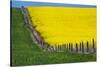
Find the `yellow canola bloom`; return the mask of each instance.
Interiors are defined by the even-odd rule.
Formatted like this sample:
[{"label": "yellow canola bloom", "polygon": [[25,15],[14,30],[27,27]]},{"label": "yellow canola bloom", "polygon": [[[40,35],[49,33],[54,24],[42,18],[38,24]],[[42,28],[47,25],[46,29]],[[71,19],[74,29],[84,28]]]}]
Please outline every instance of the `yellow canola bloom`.
[{"label": "yellow canola bloom", "polygon": [[28,9],[28,10],[31,17],[33,26],[36,26],[36,30],[40,32],[42,37],[44,38],[44,41],[52,45],[57,44],[71,43],[75,44],[73,43],[80,43],[81,41],[85,42],[89,41],[90,42],[90,44],[93,37],[96,42],[96,8],[86,8],[70,7],[52,7],[48,6],[36,7],[31,6],[26,8]]}]

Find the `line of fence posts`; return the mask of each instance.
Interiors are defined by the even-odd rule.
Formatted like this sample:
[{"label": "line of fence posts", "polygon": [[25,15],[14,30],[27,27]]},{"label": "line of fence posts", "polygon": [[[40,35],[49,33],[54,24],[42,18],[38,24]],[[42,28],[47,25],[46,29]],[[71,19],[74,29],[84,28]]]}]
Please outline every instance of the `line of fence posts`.
[{"label": "line of fence posts", "polygon": [[[96,48],[95,45],[96,45],[94,41],[94,39],[92,39],[92,43],[90,47],[90,43],[88,41],[84,43],[83,42],[83,41],[78,44],[79,43],[72,44],[74,43],[69,43],[60,45],[58,44],[51,46],[49,45],[51,44],[48,44],[49,46],[45,48],[48,49],[50,51],[58,51],[56,52],[65,51],[73,52],[84,53],[89,53],[96,52]],[[92,46],[92,47],[91,48],[91,46]]]},{"label": "line of fence posts", "polygon": [[[27,8],[26,9],[23,5],[21,9],[23,16],[24,14],[24,18],[25,22],[24,25],[27,25],[30,30],[31,30],[32,34],[36,34],[35,33],[36,32],[37,35],[38,33],[39,34],[34,28],[31,23],[32,21],[32,17],[30,16],[28,11]],[[33,35],[36,40],[38,44],[41,44],[38,46],[42,46],[40,47],[45,48],[45,44],[44,46],[43,42],[42,38],[40,42],[40,38],[36,38],[38,37],[34,35]],[[39,37],[41,37],[39,35],[37,36]]]},{"label": "line of fence posts", "polygon": [[[96,45],[94,41],[94,39],[92,39],[92,48],[89,47],[89,42],[88,41],[86,42],[86,47],[84,46],[85,45],[85,43],[83,43],[83,41],[79,43],[79,46],[78,46],[78,43],[75,44],[69,43],[68,44],[63,44],[63,45],[56,45],[56,46],[51,46],[48,44],[45,45],[45,44],[43,44],[43,42],[42,42],[42,47],[44,47],[45,50],[45,48],[48,49],[48,51],[64,51],[67,50],[67,51],[71,51],[71,52],[81,52],[84,53],[84,52],[96,52],[96,46],[95,46]],[[30,25],[29,23],[26,22],[29,22],[28,19],[26,19],[27,17],[25,13],[26,13],[27,9],[23,7],[21,8],[22,12],[24,14],[25,24],[29,24]],[[30,19],[30,22],[32,22],[32,20]],[[28,15],[29,18],[32,18]],[[31,27],[33,27],[32,25]],[[75,45],[75,47],[73,47]],[[27,12],[27,13],[29,13]],[[46,46],[46,45],[48,45]],[[85,48],[87,48],[85,49]],[[31,29],[31,28],[30,28]]]}]

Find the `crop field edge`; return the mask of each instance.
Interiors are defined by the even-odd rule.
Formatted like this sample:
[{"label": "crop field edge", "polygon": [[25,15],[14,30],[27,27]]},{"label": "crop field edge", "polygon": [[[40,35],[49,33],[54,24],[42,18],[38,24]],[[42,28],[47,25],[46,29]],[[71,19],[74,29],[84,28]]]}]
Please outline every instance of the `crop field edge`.
[{"label": "crop field edge", "polygon": [[[95,52],[94,54],[81,54],[67,53],[70,55],[66,55],[69,57],[66,57],[65,52],[62,52],[58,53],[60,52],[55,53],[54,51],[54,53],[50,52],[52,53],[47,53],[42,51],[37,47],[36,47],[36,43],[34,46],[35,46],[35,48],[34,47],[32,47],[33,45],[30,44],[33,44],[33,40],[32,42],[29,32],[29,30],[28,32],[24,26],[23,25],[23,21],[24,23],[21,13],[20,9],[16,8],[12,8],[12,17],[13,17],[15,18],[12,18],[13,22],[12,20],[12,36],[13,34],[12,38],[12,42],[14,43],[11,44],[12,48],[11,47],[12,51],[12,55],[11,53],[12,57],[12,65],[15,66],[31,65],[35,65],[48,64],[56,64],[65,63],[63,64],[67,63],[71,63],[82,62],[91,62],[96,61],[96,56]],[[22,40],[21,38],[20,40],[24,42],[21,43],[17,43],[21,41],[18,40],[20,39],[18,37],[22,37]],[[26,33],[22,36],[21,36],[20,32],[21,32],[22,33]],[[18,25],[15,24],[19,22],[18,21],[19,21],[20,24]],[[18,18],[15,16],[19,16],[19,18]],[[23,37],[24,37],[27,39],[25,40]],[[23,43],[25,44],[23,47]],[[62,57],[61,59],[58,57]],[[24,29],[24,32],[22,32],[21,31],[23,31]],[[19,20],[17,21],[15,21],[15,20]],[[27,40],[28,40],[30,41],[28,42]],[[20,28],[22,29],[18,29],[19,28]],[[73,57],[75,58],[70,58]],[[19,31],[17,30],[21,30]],[[26,38],[28,38],[30,39],[28,39]],[[18,41],[16,41],[17,39]],[[33,50],[35,49],[35,51]],[[18,45],[19,44],[21,45]],[[42,56],[39,56],[40,55]],[[42,62],[39,62],[40,61]]]}]

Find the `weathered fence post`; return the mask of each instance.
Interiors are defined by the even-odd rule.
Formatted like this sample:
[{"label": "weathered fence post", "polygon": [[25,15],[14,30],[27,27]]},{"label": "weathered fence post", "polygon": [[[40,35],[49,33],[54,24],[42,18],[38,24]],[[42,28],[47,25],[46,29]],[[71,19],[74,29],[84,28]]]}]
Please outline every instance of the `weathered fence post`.
[{"label": "weathered fence post", "polygon": [[70,50],[70,42],[69,44],[69,52]]},{"label": "weathered fence post", "polygon": [[71,51],[73,51],[73,44],[71,42]]},{"label": "weathered fence post", "polygon": [[84,45],[82,40],[82,51],[84,54]]},{"label": "weathered fence post", "polygon": [[94,39],[92,39],[92,44],[93,52],[96,52],[95,46]]},{"label": "weathered fence post", "polygon": [[76,42],[76,46],[75,49],[76,47],[76,52],[78,52],[78,44]]},{"label": "weathered fence post", "polygon": [[89,42],[87,40],[87,45],[86,43],[87,47],[86,51],[89,52]]},{"label": "weathered fence post", "polygon": [[67,48],[67,52],[69,48],[68,49],[68,44],[66,46]]},{"label": "weathered fence post", "polygon": [[80,42],[80,51],[82,51],[82,47],[81,49],[82,45]]}]

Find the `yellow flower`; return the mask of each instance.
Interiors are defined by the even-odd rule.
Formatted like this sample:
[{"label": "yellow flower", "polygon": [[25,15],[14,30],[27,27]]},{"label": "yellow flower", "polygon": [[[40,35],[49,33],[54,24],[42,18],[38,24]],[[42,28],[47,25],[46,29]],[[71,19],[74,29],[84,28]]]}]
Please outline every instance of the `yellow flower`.
[{"label": "yellow flower", "polygon": [[51,7],[47,6],[43,7],[44,6],[40,7],[35,7],[31,6],[26,8],[28,9],[28,10],[31,17],[33,26],[35,25],[36,26],[36,30],[40,32],[42,37],[44,38],[44,41],[52,45],[57,44],[62,44],[71,43],[75,44],[76,43],[80,43],[81,41],[85,42],[89,41],[90,43],[92,38],[94,38],[95,41],[96,39],[96,8],[81,8],[75,7],[77,8],[73,7]]}]

